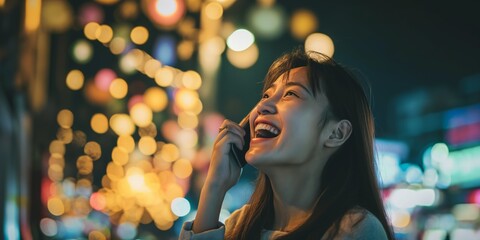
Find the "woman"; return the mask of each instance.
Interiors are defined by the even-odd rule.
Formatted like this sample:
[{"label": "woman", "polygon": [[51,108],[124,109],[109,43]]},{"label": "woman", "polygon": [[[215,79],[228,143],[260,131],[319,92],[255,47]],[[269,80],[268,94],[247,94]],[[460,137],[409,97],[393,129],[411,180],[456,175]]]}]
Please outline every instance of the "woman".
[{"label": "woman", "polygon": [[[317,53],[295,50],[280,57],[270,67],[266,77],[262,98],[249,114],[251,142],[243,143],[245,132],[238,124],[227,120],[223,122],[215,142],[208,174],[201,192],[196,219],[192,222],[186,222],[180,235],[181,239],[366,239],[393,239],[379,193],[373,159],[374,124],[370,107],[362,87],[348,71],[327,57]],[[241,149],[244,144],[250,144],[245,157],[247,162],[259,170],[259,178],[254,192],[248,204],[233,213],[223,226],[217,220],[226,191],[238,182],[241,170],[229,153],[231,143]]]}]

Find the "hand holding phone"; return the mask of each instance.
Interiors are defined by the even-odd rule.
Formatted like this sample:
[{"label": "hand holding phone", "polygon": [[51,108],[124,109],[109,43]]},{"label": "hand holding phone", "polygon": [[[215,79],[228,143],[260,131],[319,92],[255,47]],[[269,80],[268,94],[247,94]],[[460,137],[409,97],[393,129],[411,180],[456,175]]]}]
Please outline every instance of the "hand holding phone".
[{"label": "hand holding phone", "polygon": [[243,168],[247,162],[246,163],[245,156],[245,155],[249,148],[251,136],[250,137],[250,132],[249,115],[247,115],[239,124],[245,131],[244,141],[244,145],[242,149],[240,149],[233,144],[231,144],[231,151],[236,161],[240,168]]}]

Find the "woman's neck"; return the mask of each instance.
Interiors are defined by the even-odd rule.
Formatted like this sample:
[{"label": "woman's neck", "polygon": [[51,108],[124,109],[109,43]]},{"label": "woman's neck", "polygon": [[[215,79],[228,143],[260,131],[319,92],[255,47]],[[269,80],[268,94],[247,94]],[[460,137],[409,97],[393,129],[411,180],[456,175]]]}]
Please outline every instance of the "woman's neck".
[{"label": "woman's neck", "polygon": [[[277,230],[289,232],[305,222],[305,221],[311,214],[320,194],[321,177],[319,173],[305,172],[311,170],[297,171],[293,168],[289,167],[284,169],[268,173],[273,192],[274,215],[273,226],[273,230]],[[315,175],[315,179],[311,177]]]}]

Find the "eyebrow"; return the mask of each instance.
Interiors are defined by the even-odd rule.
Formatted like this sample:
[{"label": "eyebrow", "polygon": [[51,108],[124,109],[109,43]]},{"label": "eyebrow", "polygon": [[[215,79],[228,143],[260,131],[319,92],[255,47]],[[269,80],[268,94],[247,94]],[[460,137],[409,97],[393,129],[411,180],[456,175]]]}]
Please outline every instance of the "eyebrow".
[{"label": "eyebrow", "polygon": [[286,86],[298,86],[302,88],[309,94],[312,96],[313,96],[312,92],[308,89],[310,88],[308,88],[302,84],[297,82],[288,81],[285,85]]}]

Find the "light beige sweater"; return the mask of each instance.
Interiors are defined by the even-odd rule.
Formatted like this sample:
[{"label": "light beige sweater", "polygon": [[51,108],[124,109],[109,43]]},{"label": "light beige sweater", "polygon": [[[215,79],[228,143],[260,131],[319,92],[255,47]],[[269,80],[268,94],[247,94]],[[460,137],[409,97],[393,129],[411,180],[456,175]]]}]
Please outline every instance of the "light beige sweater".
[{"label": "light beige sweater", "polygon": [[[342,219],[339,233],[335,239],[350,240],[356,239],[361,240],[381,240],[388,239],[385,231],[381,223],[373,214],[366,210],[358,207],[347,212],[347,213]],[[180,240],[185,240],[189,239],[196,240],[223,240],[225,234],[235,229],[236,226],[244,220],[245,216],[245,210],[250,206],[245,204],[245,206],[237,210],[226,220],[225,224],[219,223],[218,228],[199,233],[193,233],[192,229],[193,221],[185,222],[179,237]],[[272,230],[267,230],[263,229],[261,235],[261,240],[267,240],[276,239],[277,237],[285,235],[287,232]],[[358,221],[364,214],[366,213],[365,217],[359,222]]]}]

